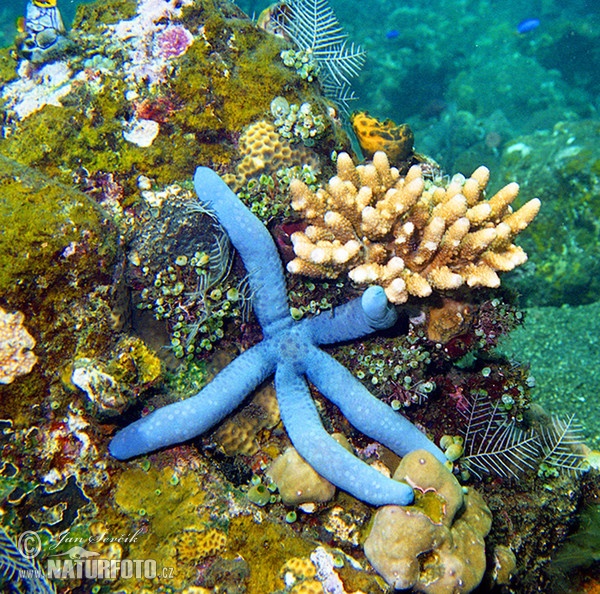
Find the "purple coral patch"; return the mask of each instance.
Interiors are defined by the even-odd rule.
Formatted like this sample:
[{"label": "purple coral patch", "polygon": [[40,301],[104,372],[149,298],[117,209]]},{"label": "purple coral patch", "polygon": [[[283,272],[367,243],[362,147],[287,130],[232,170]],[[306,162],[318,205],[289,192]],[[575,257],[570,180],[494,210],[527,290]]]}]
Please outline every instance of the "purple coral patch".
[{"label": "purple coral patch", "polygon": [[173,58],[183,55],[193,43],[193,36],[185,27],[178,25],[168,27],[158,34],[156,39],[156,43],[159,55],[164,58]]}]

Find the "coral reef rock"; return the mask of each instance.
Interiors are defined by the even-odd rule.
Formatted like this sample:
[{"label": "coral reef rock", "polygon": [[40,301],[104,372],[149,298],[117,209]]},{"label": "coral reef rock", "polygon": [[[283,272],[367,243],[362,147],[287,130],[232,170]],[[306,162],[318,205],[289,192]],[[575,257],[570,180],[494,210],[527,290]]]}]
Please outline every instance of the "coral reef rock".
[{"label": "coral reef rock", "polygon": [[250,403],[243,408],[243,410],[229,417],[214,433],[214,438],[216,442],[226,455],[231,456],[238,454],[247,455],[255,455],[260,448],[257,438],[262,430],[273,428],[280,420],[276,394],[274,386],[270,383],[257,390]]},{"label": "coral reef rock", "polygon": [[534,198],[514,212],[510,206],[518,194],[519,186],[515,183],[509,183],[487,201],[484,196],[489,177],[488,169],[480,166],[468,179],[456,174],[445,187],[426,180],[419,166],[413,166],[404,178],[389,163],[386,153],[376,152],[371,163],[356,166],[347,153],[339,153],[337,163],[337,175],[329,180],[327,187],[313,192],[301,181],[295,179],[290,186],[292,205],[310,224],[305,230],[294,233],[291,238],[296,256],[288,265],[289,272],[319,278],[336,278],[345,270],[357,284],[378,284],[384,287],[388,299],[395,304],[406,302],[409,296],[426,297],[434,290],[454,290],[466,284],[470,287],[498,287],[501,281],[496,271],[509,271],[526,261],[527,254],[512,240],[528,226],[539,211],[540,201]]},{"label": "coral reef rock", "polygon": [[95,358],[79,357],[74,360],[70,367],[72,369],[70,382],[84,393],[93,405],[96,413],[109,416],[122,413],[125,408],[133,403],[142,392],[158,382],[161,377],[161,362],[157,355],[152,352],[141,339],[134,337],[127,337],[120,340],[108,354],[109,360],[105,361]]},{"label": "coral reef rock", "polygon": [[477,491],[469,489],[464,493],[457,480],[435,457],[424,451],[414,451],[404,457],[394,475],[394,479],[406,481],[416,490],[414,506],[385,506],[376,512],[371,530],[364,544],[365,554],[380,575],[393,587],[431,594],[450,594],[456,592],[471,592],[482,580],[486,566],[484,539],[491,527],[491,512]]},{"label": "coral reef rock", "polygon": [[349,452],[325,430],[306,381],[316,387],[322,395],[338,407],[352,425],[400,455],[423,448],[445,463],[446,456],[422,431],[369,392],[344,366],[317,346],[352,340],[392,326],[397,321],[397,312],[390,304],[382,287],[370,286],[362,295],[336,308],[334,316],[323,314],[297,321],[291,316],[282,265],[273,239],[265,226],[239,199],[213,170],[202,166],[197,169],[193,184],[202,207],[210,210],[226,231],[249,273],[248,282],[253,298],[254,312],[263,332],[263,340],[245,351],[225,367],[196,395],[155,410],[119,431],[110,442],[109,451],[116,458],[122,460],[191,439],[216,425],[239,405],[255,387],[273,374],[281,419],[290,440],[302,458],[319,474],[337,487],[372,505],[396,504],[405,505],[412,502],[414,495],[411,486],[390,479]]},{"label": "coral reef rock", "polygon": [[17,376],[28,374],[37,361],[37,356],[30,350],[35,346],[36,342],[23,325],[24,317],[22,312],[8,313],[0,307],[0,384],[11,384]]}]

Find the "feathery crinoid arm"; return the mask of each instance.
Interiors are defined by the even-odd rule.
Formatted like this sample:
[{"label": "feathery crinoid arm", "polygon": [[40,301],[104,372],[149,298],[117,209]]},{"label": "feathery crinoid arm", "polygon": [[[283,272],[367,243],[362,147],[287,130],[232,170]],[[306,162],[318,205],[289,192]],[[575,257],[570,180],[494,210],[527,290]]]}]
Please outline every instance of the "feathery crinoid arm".
[{"label": "feathery crinoid arm", "polygon": [[136,421],[118,432],[109,444],[109,451],[116,459],[123,460],[191,439],[203,433],[212,427],[238,406],[251,391],[274,371],[274,364],[262,342],[236,357],[212,381],[193,397],[163,407]]},{"label": "feathery crinoid arm", "polygon": [[279,327],[283,324],[290,322],[286,288],[282,265],[276,248],[272,238],[265,226],[239,199],[216,173],[208,167],[197,167],[194,179],[194,186],[200,202],[212,212],[226,231],[231,242],[239,253],[248,272],[254,310],[266,336],[272,335],[276,329],[270,326]]}]

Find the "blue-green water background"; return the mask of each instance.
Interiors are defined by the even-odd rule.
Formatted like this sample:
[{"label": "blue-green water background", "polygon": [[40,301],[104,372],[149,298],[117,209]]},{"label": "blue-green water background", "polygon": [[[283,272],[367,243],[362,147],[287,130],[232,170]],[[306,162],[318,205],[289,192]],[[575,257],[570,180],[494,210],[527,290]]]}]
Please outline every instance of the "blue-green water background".
[{"label": "blue-green water background", "polygon": [[[378,117],[410,123],[415,133],[415,149],[436,159],[446,171],[469,173],[483,162],[495,173],[502,167],[501,150],[506,143],[532,133],[551,134],[557,122],[597,121],[600,108],[600,2],[589,0],[505,0],[501,1],[479,0],[370,0],[366,2],[330,0],[330,4],[351,40],[367,51],[366,63],[354,87],[358,98],[352,109],[366,109]],[[536,398],[552,412],[564,415],[574,413],[585,423],[587,437],[597,446],[600,442],[600,402],[597,387],[600,383],[600,294],[595,302],[571,300],[556,307],[536,307],[536,302],[529,303],[528,324],[512,334],[504,348],[512,357],[532,363],[532,371],[537,380]],[[0,9],[0,45],[9,46],[14,39],[16,19],[25,11],[26,0],[11,4],[3,0]],[[81,1],[59,0],[59,6],[68,27]],[[247,14],[257,17],[268,1],[239,0],[238,4]],[[517,25],[526,18],[538,18],[541,25],[528,33],[518,34]],[[540,154],[539,168],[548,165]],[[598,220],[584,222],[599,228]],[[553,197],[541,195],[542,203]],[[591,144],[599,146],[592,133]]]}]

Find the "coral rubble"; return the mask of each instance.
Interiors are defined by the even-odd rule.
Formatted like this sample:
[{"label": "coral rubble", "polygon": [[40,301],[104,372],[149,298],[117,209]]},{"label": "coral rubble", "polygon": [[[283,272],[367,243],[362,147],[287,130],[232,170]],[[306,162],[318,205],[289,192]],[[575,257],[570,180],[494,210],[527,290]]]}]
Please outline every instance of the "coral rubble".
[{"label": "coral rubble", "polygon": [[70,382],[84,393],[100,416],[120,413],[135,400],[137,396],[147,388],[157,383],[161,375],[161,363],[157,356],[150,350],[142,340],[136,337],[123,337],[110,352],[110,360],[106,362],[84,357],[75,358],[70,367],[71,373]]},{"label": "coral rubble", "polygon": [[371,163],[355,166],[349,155],[342,153],[338,156],[337,173],[326,186],[313,193],[302,181],[294,180],[290,186],[293,206],[309,224],[305,231],[293,233],[291,240],[297,257],[287,265],[291,273],[323,278],[337,278],[343,271],[357,284],[381,284],[392,303],[404,303],[410,296],[427,297],[434,290],[453,290],[465,285],[471,287],[497,287],[501,284],[497,271],[508,271],[526,261],[527,254],[512,241],[535,218],[541,202],[534,198],[514,213],[510,205],[518,194],[518,184],[510,183],[486,201],[484,195],[490,172],[484,167],[479,168],[467,179],[456,175],[446,186],[426,181],[419,166],[413,166],[403,178],[383,152],[376,152]]}]

